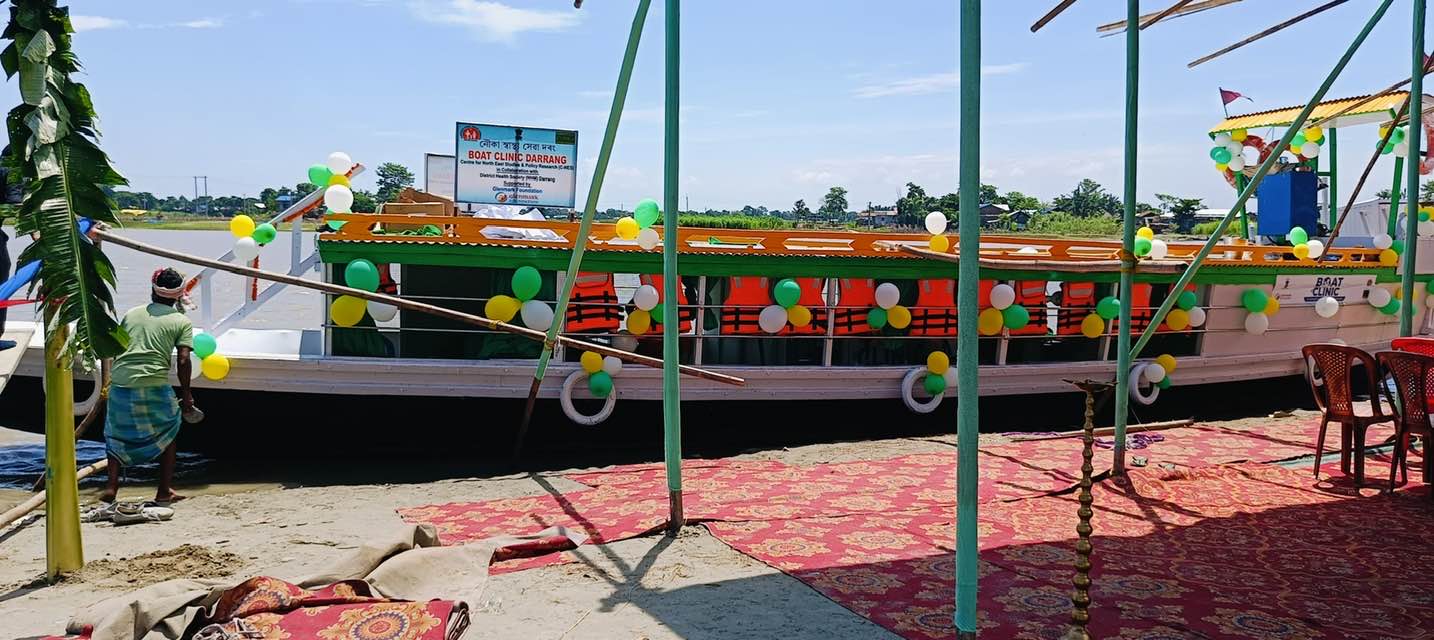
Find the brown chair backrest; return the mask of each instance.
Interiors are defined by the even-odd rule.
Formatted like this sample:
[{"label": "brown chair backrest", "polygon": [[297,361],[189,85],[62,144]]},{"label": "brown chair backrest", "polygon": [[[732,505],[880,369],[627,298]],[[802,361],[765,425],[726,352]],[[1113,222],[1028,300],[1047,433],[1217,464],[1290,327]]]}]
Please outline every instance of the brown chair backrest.
[{"label": "brown chair backrest", "polygon": [[1376,355],[1383,371],[1394,381],[1395,392],[1391,392],[1388,385],[1382,385],[1385,395],[1399,420],[1404,424],[1421,433],[1429,431],[1429,420],[1427,395],[1429,390],[1428,383],[1431,371],[1434,367],[1434,357],[1416,353],[1396,351],[1386,351]]},{"label": "brown chair backrest", "polygon": [[[1313,394],[1318,405],[1333,420],[1354,418],[1353,377],[1355,364],[1362,364],[1368,388],[1371,395],[1371,404],[1374,417],[1383,415],[1377,395],[1377,366],[1374,357],[1361,349],[1336,344],[1319,343],[1303,346],[1302,353],[1309,371]],[[1312,380],[1323,377],[1323,396]]]}]

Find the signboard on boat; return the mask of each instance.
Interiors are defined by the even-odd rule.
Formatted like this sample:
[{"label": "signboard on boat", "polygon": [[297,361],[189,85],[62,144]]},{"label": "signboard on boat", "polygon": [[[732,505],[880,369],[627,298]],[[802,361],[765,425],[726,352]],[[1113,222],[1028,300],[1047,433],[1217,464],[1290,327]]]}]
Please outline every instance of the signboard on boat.
[{"label": "signboard on boat", "polygon": [[464,123],[456,125],[455,200],[462,203],[573,208],[575,204],[577,131]]},{"label": "signboard on boat", "polygon": [[1341,304],[1363,301],[1367,296],[1367,291],[1375,285],[1375,276],[1369,275],[1289,275],[1277,277],[1274,292],[1276,299],[1282,304],[1312,304],[1326,296],[1333,297]]}]

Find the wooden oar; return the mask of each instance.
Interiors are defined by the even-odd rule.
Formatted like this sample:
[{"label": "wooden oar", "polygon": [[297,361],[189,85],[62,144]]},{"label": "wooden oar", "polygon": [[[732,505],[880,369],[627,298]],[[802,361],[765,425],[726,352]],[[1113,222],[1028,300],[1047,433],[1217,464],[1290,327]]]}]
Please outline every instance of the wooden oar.
[{"label": "wooden oar", "polygon": [[[47,495],[46,491],[40,491],[23,502],[0,515],[0,529],[7,526],[44,504]],[[102,460],[77,470],[76,481],[81,480],[93,474],[106,469],[108,465],[108,460]]]},{"label": "wooden oar", "polygon": [[1043,27],[1068,8],[1073,5],[1076,0],[1061,0],[1061,2],[1036,21],[1030,28],[1033,34]]},{"label": "wooden oar", "polygon": [[[307,280],[299,277],[219,261],[167,249],[131,239],[98,227],[90,233],[96,238],[148,254],[244,276],[337,295],[345,295],[373,302],[380,302],[403,309],[423,313],[516,335],[538,342],[544,341],[547,336],[543,332],[437,306],[393,296],[325,282]],[[663,360],[560,335],[555,342],[573,347],[615,357],[627,362],[657,369],[662,369]],[[683,374],[735,386],[745,386],[745,379],[687,365],[679,365],[679,371]]]},{"label": "wooden oar", "polygon": [[1191,4],[1195,0],[1178,0],[1174,4],[1153,16],[1141,22],[1138,29],[1143,30],[1155,24],[1161,20],[1169,16]]},{"label": "wooden oar", "polygon": [[[1235,3],[1242,0],[1202,0],[1204,1],[1189,5],[1180,10],[1173,13],[1171,17],[1181,17],[1224,6]],[[1099,26],[1096,31],[1104,37],[1117,34],[1124,31],[1127,23],[1123,20]],[[1142,22],[1158,14],[1148,14],[1142,17]]]},{"label": "wooden oar", "polygon": [[1264,30],[1256,34],[1189,63],[1186,67],[1191,68],[1269,36],[1304,20],[1348,1],[1349,0],[1334,0]]}]

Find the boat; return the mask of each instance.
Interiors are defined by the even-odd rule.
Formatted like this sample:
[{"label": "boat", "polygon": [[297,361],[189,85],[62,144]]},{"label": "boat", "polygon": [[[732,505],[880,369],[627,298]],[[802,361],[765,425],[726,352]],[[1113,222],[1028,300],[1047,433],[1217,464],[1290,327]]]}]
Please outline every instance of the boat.
[{"label": "boat", "polygon": [[[927,383],[942,355],[954,360],[957,312],[953,296],[959,240],[951,234],[873,232],[832,229],[744,230],[681,227],[678,236],[682,362],[746,380],[742,387],[693,378],[680,387],[684,401],[853,400],[903,404],[914,413],[934,412],[948,393]],[[1391,215],[1387,237],[1347,235],[1329,241],[1340,211],[1326,186],[1338,176],[1333,154],[1318,153],[1344,127],[1392,124],[1407,93],[1393,93],[1321,102],[1303,144],[1263,182],[1257,233],[1244,218],[1208,256],[1186,289],[1171,291],[1204,243],[1162,239],[1142,230],[1146,251],[1135,274],[1132,329],[1137,335],[1151,324],[1154,313],[1173,294],[1179,311],[1163,318],[1135,366],[1131,396],[1143,405],[1202,385],[1301,375],[1300,346],[1334,340],[1375,351],[1398,335],[1398,269],[1389,256],[1405,240]],[[523,399],[533,379],[539,343],[407,310],[369,308],[357,321],[336,322],[334,296],[325,298],[325,326],[307,330],[244,329],[237,326],[285,285],[252,286],[244,305],[221,315],[209,302],[210,284],[224,274],[206,268],[191,281],[200,301],[198,324],[215,336],[231,367],[224,380],[195,379],[197,387],[250,393]],[[581,225],[534,216],[520,219],[466,215],[443,196],[415,193],[415,207],[394,207],[375,214],[333,213],[314,247],[304,247],[297,221],[324,204],[316,191],[270,221],[291,226],[292,275],[320,269],[326,281],[343,284],[348,265],[361,261],[392,276],[399,296],[477,315],[493,315],[490,300],[513,296],[513,276],[520,270],[539,273],[533,304],[552,310]],[[982,329],[979,386],[981,396],[1071,394],[1070,379],[1111,380],[1115,375],[1115,323],[1107,312],[1120,276],[1121,241],[983,234],[980,243]],[[594,288],[568,310],[568,336],[660,357],[660,313],[647,313],[661,288],[662,248],[624,237],[623,222],[592,224],[579,280]],[[661,400],[661,370],[623,366],[602,402],[594,402],[581,352],[560,345],[537,398],[557,402],[576,424],[598,424],[620,403]],[[1243,187],[1254,166],[1274,145],[1251,132],[1287,127],[1298,107],[1228,117],[1209,131],[1218,168],[1235,187]],[[1434,273],[1434,236],[1419,236],[1417,280],[1426,284]],[[18,376],[40,376],[43,358],[38,330],[19,364]],[[1421,285],[1415,319],[1420,334],[1431,330]],[[795,301],[779,305],[776,290],[795,291]],[[1158,356],[1163,373],[1146,371]],[[961,383],[946,373],[945,387]]]}]

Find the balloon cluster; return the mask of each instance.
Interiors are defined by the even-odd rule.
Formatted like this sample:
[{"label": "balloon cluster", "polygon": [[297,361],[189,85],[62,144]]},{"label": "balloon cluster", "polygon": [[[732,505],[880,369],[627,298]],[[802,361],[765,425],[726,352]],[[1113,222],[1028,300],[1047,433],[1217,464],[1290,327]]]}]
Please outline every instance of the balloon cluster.
[{"label": "balloon cluster", "polygon": [[[348,175],[355,164],[348,154],[336,151],[330,154],[325,162],[312,165],[308,171],[309,182],[324,190],[323,200],[330,213],[351,213],[354,197]],[[342,227],[344,222],[332,222],[329,226],[335,229]]]},{"label": "balloon cluster", "polygon": [[[800,286],[793,280],[789,278],[779,281],[771,291],[775,303],[762,309],[758,318],[759,327],[766,333],[775,334],[781,331],[789,324],[795,327],[805,327],[811,323],[813,315],[810,309],[798,303],[801,292]],[[899,308],[906,313],[903,327],[910,323],[910,313],[903,308]],[[881,292],[878,288],[877,299],[881,300]],[[883,285],[894,289],[894,285]],[[871,322],[869,313],[868,322]]]},{"label": "balloon cluster", "polygon": [[231,232],[237,239],[232,249],[233,256],[242,262],[249,263],[259,256],[261,246],[268,244],[276,238],[277,230],[271,223],[256,224],[250,216],[240,213],[230,220],[229,227]]},{"label": "balloon cluster", "polygon": [[217,353],[217,339],[212,335],[205,333],[201,333],[193,337],[193,356],[199,360],[201,374],[206,378],[217,381],[224,379],[230,371],[230,363],[226,356]]},{"label": "balloon cluster", "polygon": [[[396,306],[379,302],[372,302],[353,296],[343,295],[336,298],[330,305],[330,317],[337,326],[350,327],[357,325],[367,312],[376,322],[385,322],[393,319],[397,314],[398,310]],[[347,286],[369,292],[376,292],[380,284],[379,268],[372,262],[366,259],[356,259],[345,266],[344,275]]]},{"label": "balloon cluster", "polygon": [[636,204],[633,216],[625,216],[619,219],[616,224],[616,232],[619,237],[625,240],[636,240],[637,244],[644,250],[651,250],[657,247],[661,240],[656,230],[651,227],[660,217],[661,213],[658,203],[652,199],[644,199]]},{"label": "balloon cluster", "polygon": [[595,352],[584,352],[580,358],[580,364],[582,368],[588,375],[588,387],[591,394],[598,398],[606,398],[612,393],[614,386],[614,379],[621,371],[624,365],[619,358],[612,356],[603,356]]},{"label": "balloon cluster", "polygon": [[1177,368],[1177,361],[1173,356],[1167,353],[1157,357],[1152,361],[1142,366],[1140,370],[1140,378],[1158,387],[1162,390],[1168,389],[1171,385],[1171,376]]},{"label": "balloon cluster", "polygon": [[520,317],[523,324],[528,328],[545,332],[553,323],[555,314],[553,308],[544,302],[534,299],[542,285],[542,279],[538,270],[531,266],[523,266],[516,270],[511,279],[511,287],[514,295],[495,295],[485,303],[484,314],[487,318],[506,323],[511,321],[515,316]]},{"label": "balloon cluster", "polygon": [[1377,287],[1370,290],[1368,298],[1369,304],[1377,309],[1382,313],[1386,315],[1394,315],[1399,312],[1401,305],[1401,300],[1397,297],[1387,288]]},{"label": "balloon cluster", "polygon": [[1417,229],[1418,236],[1429,236],[1434,235],[1434,207],[1425,206],[1418,209],[1417,214],[1418,218]]},{"label": "balloon cluster", "polygon": [[1213,139],[1214,145],[1208,154],[1216,164],[1216,168],[1223,173],[1227,170],[1237,172],[1242,171],[1246,165],[1244,151],[1245,147],[1244,142],[1248,136],[1246,129],[1239,129],[1229,132],[1216,133]]},{"label": "balloon cluster", "polygon": [[660,292],[655,286],[648,284],[643,284],[634,291],[633,303],[636,308],[628,314],[626,324],[629,333],[636,335],[643,335],[649,332],[655,324],[662,324],[665,312]]},{"label": "balloon cluster", "polygon": [[1397,265],[1404,249],[1404,244],[1403,240],[1397,240],[1388,234],[1382,233],[1373,236],[1372,240],[1375,248],[1379,250],[1378,259],[1381,266],[1389,267],[1393,267]]},{"label": "balloon cluster", "polygon": [[1382,126],[1379,130],[1379,136],[1381,140],[1385,139],[1387,133],[1389,137],[1380,150],[1381,154],[1392,154],[1399,158],[1407,157],[1409,152],[1409,146],[1407,138],[1407,131],[1406,127],[1397,127],[1390,133],[1387,126]]},{"label": "balloon cluster", "polygon": [[950,247],[950,239],[943,235],[948,227],[948,221],[944,213],[940,211],[930,211],[924,219],[925,230],[932,236],[928,243],[930,250],[940,253],[945,253]]},{"label": "balloon cluster", "polygon": [[[1175,307],[1168,312],[1163,322],[1171,331],[1181,331],[1202,326],[1206,320],[1206,311],[1197,305],[1198,301],[1195,292],[1187,289],[1181,292],[1177,297]],[[1107,296],[1097,302],[1094,312],[1087,315],[1081,322],[1081,333],[1088,338],[1098,338],[1105,334],[1109,328],[1107,322],[1118,317],[1121,305],[1117,297]]]},{"label": "balloon cluster", "polygon": [[1155,231],[1149,227],[1141,227],[1137,232],[1133,247],[1136,256],[1157,260],[1164,259],[1168,254],[1168,245],[1165,241],[1155,238]]},{"label": "balloon cluster", "polygon": [[956,370],[951,367],[950,359],[944,352],[934,351],[927,356],[926,363],[927,374],[923,377],[923,387],[926,392],[933,396],[943,393],[946,389],[955,387],[957,381]]},{"label": "balloon cluster", "polygon": [[875,290],[874,296],[877,306],[869,310],[867,317],[867,323],[873,330],[879,330],[889,325],[896,329],[904,329],[908,327],[912,319],[912,314],[908,308],[899,304],[900,300],[900,291],[896,285],[891,283],[881,283]]},{"label": "balloon cluster", "polygon": [[1242,292],[1241,303],[1247,312],[1244,322],[1244,327],[1247,333],[1254,335],[1264,334],[1269,328],[1270,318],[1280,310],[1280,305],[1277,299],[1267,293],[1263,289],[1249,288]]},{"label": "balloon cluster", "polygon": [[1320,258],[1325,250],[1325,246],[1320,240],[1310,239],[1306,230],[1298,226],[1291,229],[1286,237],[1293,247],[1292,252],[1298,259],[1303,260],[1309,259],[1314,260]]},{"label": "balloon cluster", "polygon": [[1027,326],[1030,321],[1030,311],[1024,306],[1015,304],[1016,292],[1010,285],[1003,283],[994,286],[989,294],[991,307],[981,311],[978,317],[978,331],[979,335],[992,336],[997,334],[1003,329],[1018,330]]}]

